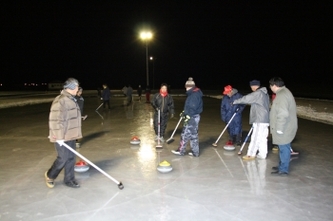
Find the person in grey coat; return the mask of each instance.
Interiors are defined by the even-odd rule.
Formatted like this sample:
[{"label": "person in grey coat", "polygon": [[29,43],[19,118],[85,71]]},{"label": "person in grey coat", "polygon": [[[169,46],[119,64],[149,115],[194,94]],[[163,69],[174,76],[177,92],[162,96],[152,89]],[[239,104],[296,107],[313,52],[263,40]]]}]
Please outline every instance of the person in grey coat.
[{"label": "person in grey coat", "polygon": [[273,102],[270,113],[270,131],[272,135],[273,143],[279,145],[279,153],[280,161],[278,166],[271,169],[275,170],[271,174],[281,175],[285,175],[289,173],[290,153],[291,143],[295,137],[298,128],[297,111],[295,99],[289,89],[285,87],[284,81],[280,77],[275,77],[269,80],[270,87],[273,93],[276,93],[276,97]]},{"label": "person in grey coat", "polygon": [[[251,137],[251,141],[248,148],[247,155],[243,156],[243,160],[251,160],[256,158],[262,159],[266,159],[267,153],[267,143],[269,120],[269,110],[270,102],[268,93],[266,87],[260,87],[260,81],[256,80],[251,80],[250,85],[251,89],[253,92],[241,98],[234,101],[233,104],[251,104],[249,123],[252,124],[253,130]],[[259,151],[258,156],[257,153],[258,149]]]}]

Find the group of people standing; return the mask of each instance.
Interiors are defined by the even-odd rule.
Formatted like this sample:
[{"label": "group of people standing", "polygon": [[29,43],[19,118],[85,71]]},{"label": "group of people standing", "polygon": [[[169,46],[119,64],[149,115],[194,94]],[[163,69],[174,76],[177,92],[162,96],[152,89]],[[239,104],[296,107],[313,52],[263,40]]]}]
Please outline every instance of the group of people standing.
[{"label": "group of people standing", "polygon": [[[280,161],[278,166],[272,168],[272,174],[284,175],[289,173],[289,168],[290,156],[292,152],[291,143],[295,137],[297,130],[297,117],[295,100],[291,92],[286,88],[283,80],[277,76],[269,80],[270,88],[275,97],[271,104],[268,91],[266,87],[262,87],[259,80],[253,80],[249,82],[252,93],[243,96],[234,88],[230,84],[224,87],[223,95],[225,95],[221,102],[221,117],[222,121],[229,125],[227,129],[229,136],[228,144],[235,144],[240,147],[242,140],[242,112],[246,104],[251,105],[250,111],[249,124],[252,125],[253,130],[250,143],[246,155],[242,157],[245,160],[262,159],[266,159],[268,150],[267,145],[268,136],[270,131],[272,135],[272,143],[279,146],[279,153]],[[184,125],[179,146],[176,150],[172,150],[172,153],[182,156],[185,155],[187,142],[190,141],[191,150],[188,155],[199,157],[198,125],[200,121],[200,115],[203,109],[202,94],[201,90],[195,86],[193,78],[189,78],[185,85],[187,96],[184,107],[184,111],[180,115],[184,120]],[[172,97],[166,93],[166,85],[162,84],[159,93],[153,97],[152,105],[155,110],[154,121],[154,128],[157,136],[157,111],[162,109],[161,120],[161,140],[163,138],[168,118],[167,112],[174,116],[174,107]]]},{"label": "group of people standing", "polygon": [[[179,146],[177,150],[172,150],[172,153],[179,155],[185,155],[187,143],[190,142],[191,151],[188,154],[192,156],[197,157],[199,156],[199,149],[198,128],[200,120],[200,115],[203,110],[203,103],[202,98],[203,94],[201,90],[197,87],[196,87],[192,77],[189,77],[185,84],[185,86],[187,97],[185,101],[184,108],[180,115],[183,120],[183,128],[181,134],[181,138]],[[155,110],[154,119],[154,128],[156,136],[155,140],[159,139],[164,142],[164,135],[168,120],[168,114],[170,114],[170,118],[173,118],[174,114],[174,104],[172,96],[168,94],[167,84],[162,84],[159,93],[155,94],[151,102],[152,105]],[[160,111],[160,134],[158,134],[158,111]]]},{"label": "group of people standing", "polygon": [[[198,128],[200,120],[200,115],[203,110],[203,103],[202,99],[203,93],[199,88],[195,86],[195,83],[192,77],[189,77],[185,84],[185,86],[187,97],[185,101],[184,108],[180,115],[183,120],[183,128],[181,134],[181,138],[179,146],[176,150],[172,150],[172,153],[182,156],[185,155],[187,143],[190,142],[191,151],[189,153],[190,156],[199,157],[199,149]],[[168,120],[170,114],[170,118],[174,118],[174,102],[172,96],[168,92],[168,84],[162,83],[159,92],[154,95],[152,99],[151,104],[155,111],[154,116],[154,130],[156,135],[154,140],[164,141],[164,135]],[[160,124],[159,123],[158,116],[160,116]],[[160,126],[160,135],[158,128]]]},{"label": "group of people standing", "polygon": [[261,87],[260,81],[256,80],[253,80],[249,82],[251,89],[253,92],[245,96],[240,95],[237,90],[233,88],[229,85],[224,88],[224,96],[221,103],[221,117],[224,122],[229,122],[233,114],[235,114],[234,118],[230,123],[228,128],[229,136],[229,143],[233,141],[237,145],[241,144],[241,139],[242,126],[241,115],[245,104],[251,105],[250,112],[249,122],[252,126],[253,130],[251,137],[251,141],[248,147],[247,154],[242,158],[245,160],[252,160],[256,158],[262,159],[266,159],[267,155],[267,140],[270,126],[270,131],[272,135],[272,143],[279,146],[279,153],[280,161],[278,166],[272,168],[273,170],[272,174],[283,175],[289,173],[289,168],[290,156],[292,152],[291,143],[295,137],[297,130],[297,117],[295,100],[291,92],[286,88],[283,80],[277,76],[269,80],[270,88],[275,96],[270,107],[270,101],[268,92],[266,87]]},{"label": "group of people standing", "polygon": [[[236,89],[229,85],[225,87],[223,92],[224,96],[221,102],[221,117],[223,122],[230,123],[228,128],[229,138],[229,142],[233,142],[240,146],[242,139],[242,122],[241,118],[242,112],[246,104],[251,104],[249,124],[252,124],[253,131],[247,153],[243,158],[245,160],[251,160],[256,158],[265,159],[267,155],[267,148],[268,126],[270,129],[274,144],[278,145],[280,161],[278,166],[273,168],[272,174],[283,175],[289,173],[289,165],[291,149],[291,142],[295,137],[297,130],[297,122],[296,105],[295,100],[291,92],[286,88],[283,79],[276,77],[269,80],[270,90],[276,95],[270,109],[270,100],[266,87],[261,87],[260,81],[256,80],[250,81],[250,86],[253,92],[243,97]],[[81,121],[87,117],[83,115],[83,102],[82,91],[77,80],[73,78],[68,78],[64,85],[64,88],[52,103],[49,116],[49,140],[54,144],[58,155],[50,169],[45,172],[46,185],[50,188],[54,188],[54,181],[62,170],[65,169],[64,181],[65,185],[75,188],[80,187],[74,177],[75,154],[63,146],[65,144],[75,150],[76,146],[76,141],[82,138],[81,125]],[[194,157],[199,157],[200,151],[199,147],[198,130],[200,119],[200,115],[203,110],[203,93],[196,85],[191,77],[185,82],[185,87],[187,96],[185,101],[184,108],[180,115],[183,120],[183,127],[179,147],[175,150],[170,151],[174,154],[182,156],[186,154],[186,147],[189,141],[191,150],[188,154]],[[168,119],[174,117],[174,102],[172,97],[168,92],[168,84],[162,84],[158,93],[153,96],[151,104],[155,111],[154,116],[154,127],[156,138],[163,141]],[[101,95],[104,107],[108,106],[110,110],[110,90],[105,83]],[[160,124],[158,124],[158,116],[160,116]],[[158,134],[158,126],[160,126],[160,134]]]}]

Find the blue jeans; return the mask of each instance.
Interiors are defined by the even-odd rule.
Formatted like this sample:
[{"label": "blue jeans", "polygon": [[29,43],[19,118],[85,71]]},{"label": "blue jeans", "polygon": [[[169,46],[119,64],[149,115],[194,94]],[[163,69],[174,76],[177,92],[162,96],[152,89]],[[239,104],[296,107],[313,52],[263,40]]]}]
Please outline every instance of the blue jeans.
[{"label": "blue jeans", "polygon": [[279,166],[279,172],[284,172],[289,173],[289,169],[290,157],[291,144],[289,143],[287,144],[282,145],[278,145],[279,147],[279,155],[280,159]]}]

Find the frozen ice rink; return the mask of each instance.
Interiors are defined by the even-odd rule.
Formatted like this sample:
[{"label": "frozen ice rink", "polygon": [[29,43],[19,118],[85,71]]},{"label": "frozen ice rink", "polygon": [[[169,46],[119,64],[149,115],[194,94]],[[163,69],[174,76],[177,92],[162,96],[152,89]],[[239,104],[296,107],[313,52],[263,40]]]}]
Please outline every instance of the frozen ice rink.
[{"label": "frozen ice rink", "polygon": [[[199,126],[200,157],[182,156],[173,155],[170,151],[178,147],[181,126],[174,136],[175,140],[172,144],[163,144],[162,152],[156,152],[152,122],[153,111],[149,103],[135,101],[129,106],[123,106],[124,97],[112,97],[110,111],[102,108],[95,112],[100,102],[95,96],[85,96],[85,113],[89,116],[83,123],[83,137],[78,151],[110,175],[123,183],[124,189],[120,190],[115,183],[92,167],[86,173],[76,173],[76,178],[82,187],[77,190],[63,185],[63,172],[57,177],[54,189],[50,189],[45,185],[44,174],[56,158],[54,146],[48,140],[48,118],[50,103],[45,103],[12,108],[0,109],[0,220],[115,220],[201,220],[254,220],[259,221],[290,220],[315,221],[333,220],[333,168],[332,125],[300,119],[298,133],[292,145],[293,149],[300,152],[300,156],[292,158],[289,176],[271,176],[271,167],[278,165],[278,153],[273,153],[269,144],[269,157],[265,160],[244,161],[237,154],[238,150],[228,151],[222,149],[227,137],[226,133],[222,136],[217,148],[213,148],[212,144],[225,126],[220,119],[220,100],[204,97],[204,109]],[[166,139],[170,136],[178,121],[178,114],[182,111],[185,97],[174,97],[176,110],[175,118],[169,121]],[[173,171],[163,174],[155,170],[162,159],[171,163]],[[249,107],[243,111],[243,130],[245,135],[251,127],[248,123]],[[141,145],[130,145],[130,138],[135,135],[141,139]],[[242,152],[246,153],[247,144]]]}]

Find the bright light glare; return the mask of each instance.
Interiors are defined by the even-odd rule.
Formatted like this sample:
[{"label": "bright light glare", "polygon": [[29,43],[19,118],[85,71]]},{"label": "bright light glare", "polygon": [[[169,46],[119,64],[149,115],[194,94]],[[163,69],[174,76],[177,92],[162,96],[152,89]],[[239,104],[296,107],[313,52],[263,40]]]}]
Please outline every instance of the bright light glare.
[{"label": "bright light glare", "polygon": [[153,34],[150,32],[141,32],[140,34],[140,38],[143,40],[150,40],[152,38]]}]

